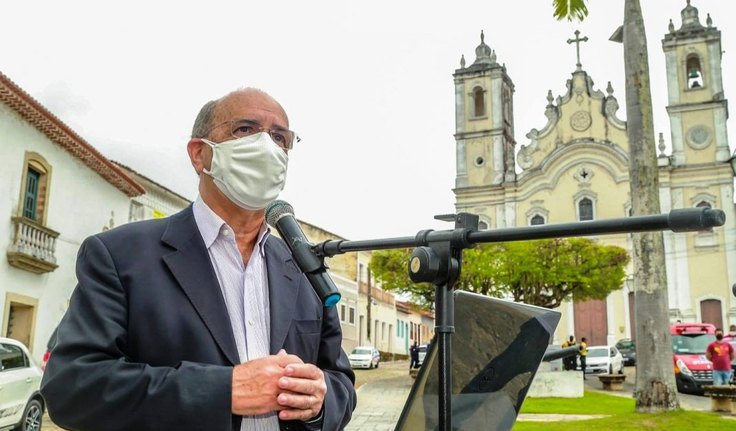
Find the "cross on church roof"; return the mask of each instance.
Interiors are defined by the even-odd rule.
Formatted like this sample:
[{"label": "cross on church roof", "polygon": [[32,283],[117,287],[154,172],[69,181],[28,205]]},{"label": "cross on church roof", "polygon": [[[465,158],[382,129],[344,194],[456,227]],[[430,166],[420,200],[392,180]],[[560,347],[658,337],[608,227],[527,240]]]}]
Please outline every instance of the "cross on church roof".
[{"label": "cross on church roof", "polygon": [[576,29],[575,34],[575,39],[568,39],[567,42],[569,44],[575,43],[576,45],[577,60],[576,67],[577,65],[577,70],[582,70],[582,65],[580,61],[580,42],[586,42],[588,41],[588,37],[579,38],[580,31]]}]

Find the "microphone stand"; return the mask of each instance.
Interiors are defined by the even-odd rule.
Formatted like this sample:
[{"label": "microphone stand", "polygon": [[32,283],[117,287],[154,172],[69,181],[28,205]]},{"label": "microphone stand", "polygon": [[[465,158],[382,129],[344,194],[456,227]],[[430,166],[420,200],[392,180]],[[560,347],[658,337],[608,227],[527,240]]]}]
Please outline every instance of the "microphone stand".
[{"label": "microphone stand", "polygon": [[671,210],[669,214],[639,216],[601,220],[478,231],[479,216],[473,214],[461,213],[434,217],[441,220],[454,221],[454,229],[440,231],[424,230],[411,237],[402,237],[360,241],[330,240],[311,246],[314,253],[322,259],[347,252],[416,247],[409,262],[409,275],[413,282],[432,282],[436,287],[435,308],[439,361],[438,365],[439,385],[438,410],[440,431],[452,430],[451,399],[452,389],[451,336],[454,331],[454,297],[452,291],[461,271],[463,250],[476,244],[552,238],[667,230],[682,232],[703,230],[724,225],[725,213],[719,209],[699,208]]}]

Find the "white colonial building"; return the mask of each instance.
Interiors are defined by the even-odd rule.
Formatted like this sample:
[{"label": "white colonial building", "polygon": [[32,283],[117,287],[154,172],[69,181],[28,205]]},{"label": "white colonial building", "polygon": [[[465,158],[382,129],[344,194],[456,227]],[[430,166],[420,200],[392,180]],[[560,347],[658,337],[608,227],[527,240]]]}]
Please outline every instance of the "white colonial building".
[{"label": "white colonial building", "polygon": [[0,200],[0,213],[6,220],[0,224],[0,248],[6,251],[6,257],[0,264],[0,334],[25,342],[37,360],[44,352],[48,337],[66,310],[69,298],[76,284],[75,264],[78,248],[83,239],[109,227],[127,222],[131,198],[142,195],[144,188],[89,144],[6,76],[0,73],[0,181],[3,191]]}]

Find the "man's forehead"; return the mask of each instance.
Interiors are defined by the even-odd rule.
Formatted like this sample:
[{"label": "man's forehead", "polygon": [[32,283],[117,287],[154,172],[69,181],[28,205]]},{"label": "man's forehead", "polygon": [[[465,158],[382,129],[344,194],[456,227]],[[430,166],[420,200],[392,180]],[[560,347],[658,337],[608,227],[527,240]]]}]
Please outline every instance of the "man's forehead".
[{"label": "man's forehead", "polygon": [[257,112],[258,111],[274,114],[283,122],[285,127],[288,126],[288,118],[284,110],[278,102],[266,93],[258,90],[243,90],[228,94],[221,99],[217,106],[216,115],[220,120],[225,121],[234,119],[233,116],[237,116],[249,111]]}]

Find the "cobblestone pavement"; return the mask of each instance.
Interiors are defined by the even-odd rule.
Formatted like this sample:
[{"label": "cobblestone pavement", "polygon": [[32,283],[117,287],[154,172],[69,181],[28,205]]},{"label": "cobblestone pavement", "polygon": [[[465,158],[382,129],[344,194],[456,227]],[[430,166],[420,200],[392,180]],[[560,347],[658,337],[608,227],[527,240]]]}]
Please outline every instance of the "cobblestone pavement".
[{"label": "cobblestone pavement", "polygon": [[407,360],[382,364],[377,370],[355,370],[358,383],[362,380],[367,373],[374,373],[368,380],[357,389],[358,402],[351,421],[345,431],[390,431],[394,430],[414,380],[409,376]]}]

